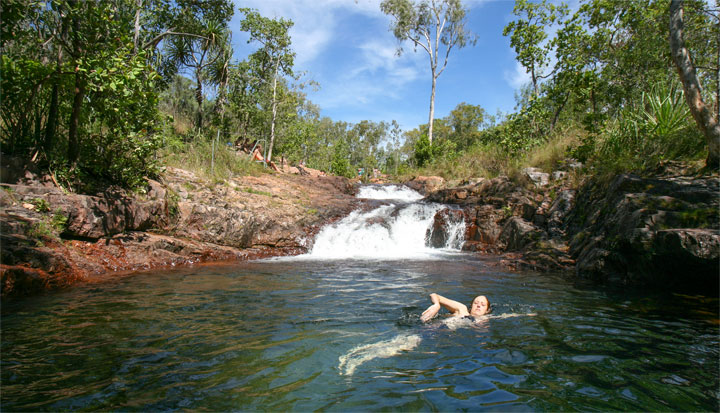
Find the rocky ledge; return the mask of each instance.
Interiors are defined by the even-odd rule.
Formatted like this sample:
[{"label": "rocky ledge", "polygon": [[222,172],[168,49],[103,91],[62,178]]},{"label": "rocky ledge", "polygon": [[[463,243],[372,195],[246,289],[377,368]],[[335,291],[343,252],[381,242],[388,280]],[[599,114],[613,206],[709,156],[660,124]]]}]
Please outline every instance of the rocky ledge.
[{"label": "rocky ledge", "polygon": [[[271,174],[235,178],[221,183],[208,182],[184,170],[169,168],[160,181],[149,181],[144,194],[132,194],[113,188],[94,195],[68,193],[57,187],[50,177],[35,176],[25,165],[17,177],[4,170],[0,193],[0,285],[3,295],[21,295],[61,287],[107,273],[133,271],[212,261],[249,259],[306,252],[317,230],[359,207],[371,207],[373,203],[360,203],[354,198],[355,186],[345,178],[328,176]],[[662,286],[677,290],[700,289],[717,295],[720,252],[720,180],[717,173],[695,176],[670,168],[649,178],[625,173],[610,179],[592,179],[578,187],[568,178],[572,171],[557,171],[551,174],[532,169],[525,170],[520,184],[505,177],[478,179],[450,185],[439,177],[419,177],[406,184],[427,195],[427,200],[453,206],[438,212],[428,235],[429,243],[439,247],[447,242],[445,229],[462,219],[466,222],[465,251],[499,254],[510,267],[547,271],[573,270],[578,276],[595,280]]]},{"label": "rocky ledge", "polygon": [[[436,179],[423,178],[410,183],[427,194],[430,201],[459,205],[467,223],[465,250],[502,254],[510,266],[544,270],[573,270],[577,276],[594,280],[666,287],[678,290],[698,290],[718,295],[720,266],[720,181],[718,174],[690,175],[670,164],[650,178],[624,173],[611,179],[590,179],[575,191],[568,181],[568,173],[561,171],[550,174],[535,170],[525,170],[526,184],[518,186],[505,177],[475,180],[447,189]],[[453,211],[445,211],[436,217],[430,239],[452,220]]]},{"label": "rocky ledge", "polygon": [[0,277],[3,296],[20,295],[66,286],[107,272],[133,271],[211,261],[248,259],[300,253],[307,251],[307,241],[324,224],[340,218],[350,212],[355,205],[354,188],[344,177],[271,174],[235,178],[222,183],[212,183],[184,170],[168,168],[161,182],[150,181],[143,195],[133,194],[114,188],[92,195],[69,193],[57,187],[50,178],[37,176],[23,167],[21,176],[4,173],[0,196],[0,243]]}]

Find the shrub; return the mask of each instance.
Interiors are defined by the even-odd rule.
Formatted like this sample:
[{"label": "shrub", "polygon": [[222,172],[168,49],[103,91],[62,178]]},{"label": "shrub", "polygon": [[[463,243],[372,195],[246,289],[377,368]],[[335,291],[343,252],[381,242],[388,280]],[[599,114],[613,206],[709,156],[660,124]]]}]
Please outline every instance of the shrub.
[{"label": "shrub", "polygon": [[223,145],[218,144],[215,148],[214,163],[212,153],[213,149],[211,141],[201,139],[184,145],[174,140],[175,149],[180,146],[181,150],[171,152],[163,151],[162,160],[166,165],[192,171],[197,175],[215,181],[229,179],[234,176],[257,175],[271,170],[265,168],[259,163],[254,162],[245,154]]}]

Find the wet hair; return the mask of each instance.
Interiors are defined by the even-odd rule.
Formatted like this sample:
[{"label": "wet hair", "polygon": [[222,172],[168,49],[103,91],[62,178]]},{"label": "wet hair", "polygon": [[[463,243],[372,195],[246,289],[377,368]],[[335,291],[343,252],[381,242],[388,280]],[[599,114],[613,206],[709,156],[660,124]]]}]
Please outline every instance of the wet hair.
[{"label": "wet hair", "polygon": [[[489,298],[488,299],[486,295],[485,297],[487,301],[488,307],[487,305],[487,310],[485,314],[488,314],[492,312],[492,306],[490,301]],[[472,305],[474,301],[474,298],[473,301],[471,301],[469,308],[472,308]],[[477,298],[476,296],[475,298]]]}]

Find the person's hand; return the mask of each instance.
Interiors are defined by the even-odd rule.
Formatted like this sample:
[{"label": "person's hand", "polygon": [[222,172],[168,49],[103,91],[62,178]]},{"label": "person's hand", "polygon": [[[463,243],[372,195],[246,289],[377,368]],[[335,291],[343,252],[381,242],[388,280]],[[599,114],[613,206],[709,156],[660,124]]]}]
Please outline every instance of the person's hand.
[{"label": "person's hand", "polygon": [[422,322],[425,322],[433,318],[437,314],[441,307],[439,303],[435,303],[429,307],[422,313],[421,318],[420,318]]}]

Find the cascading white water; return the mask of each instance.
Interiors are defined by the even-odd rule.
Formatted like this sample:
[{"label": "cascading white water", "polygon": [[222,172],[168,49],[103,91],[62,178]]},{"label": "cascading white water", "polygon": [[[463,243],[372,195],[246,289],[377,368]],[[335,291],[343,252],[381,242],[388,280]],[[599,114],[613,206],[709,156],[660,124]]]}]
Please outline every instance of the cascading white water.
[{"label": "cascading white water", "polygon": [[[436,213],[445,207],[439,204],[416,202],[422,199],[422,195],[404,186],[368,186],[360,188],[357,198],[389,200],[386,204],[367,212],[355,211],[335,224],[327,226],[320,231],[311,250],[306,257],[317,259],[390,259],[425,258],[436,254],[439,250],[428,246],[428,234],[432,227]],[[456,250],[461,248],[465,230],[464,220],[446,225],[447,241],[444,250]]]},{"label": "cascading white water", "polygon": [[360,188],[356,197],[363,199],[390,200],[408,202],[413,202],[421,200],[424,197],[419,193],[405,186],[391,185],[384,186],[374,185],[368,185]]}]

